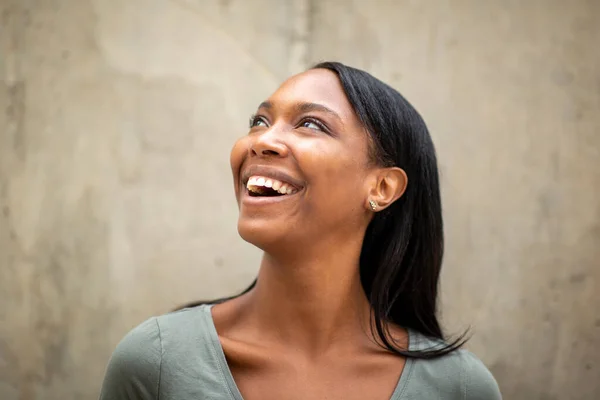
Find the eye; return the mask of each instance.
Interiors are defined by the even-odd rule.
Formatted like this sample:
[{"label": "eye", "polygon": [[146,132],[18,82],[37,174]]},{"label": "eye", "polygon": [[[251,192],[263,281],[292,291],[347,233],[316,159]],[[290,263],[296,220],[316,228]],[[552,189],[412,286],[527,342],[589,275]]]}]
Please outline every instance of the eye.
[{"label": "eye", "polygon": [[263,116],[257,115],[252,115],[250,118],[249,123],[249,127],[251,128],[263,126],[265,127],[269,125],[268,124],[266,120]]},{"label": "eye", "polygon": [[313,118],[305,118],[300,124],[300,126],[306,128],[318,131],[323,131],[327,132],[327,129],[323,123]]}]

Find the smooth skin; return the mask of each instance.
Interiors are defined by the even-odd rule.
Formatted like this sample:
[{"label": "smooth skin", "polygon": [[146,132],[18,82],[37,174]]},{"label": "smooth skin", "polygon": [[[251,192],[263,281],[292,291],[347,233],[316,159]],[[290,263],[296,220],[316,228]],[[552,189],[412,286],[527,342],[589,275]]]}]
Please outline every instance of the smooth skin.
[{"label": "smooth skin", "polygon": [[[374,214],[369,204],[370,199],[377,204],[376,212],[381,211],[403,195],[408,182],[405,172],[398,167],[384,168],[374,164],[368,134],[354,113],[335,74],[325,69],[313,69],[290,78],[260,106],[251,122],[250,132],[234,144],[230,158],[239,210],[238,230],[243,239],[264,250],[256,287],[247,294],[213,307],[212,313],[227,360],[237,385],[245,400],[292,399],[387,400],[393,394],[406,360],[381,348],[370,331],[370,306],[361,286],[359,274],[359,258],[365,231]],[[297,193],[280,197],[260,198],[249,196],[245,183],[249,174],[285,176],[300,189]],[[407,333],[400,326],[389,326],[401,347],[407,347]]]}]

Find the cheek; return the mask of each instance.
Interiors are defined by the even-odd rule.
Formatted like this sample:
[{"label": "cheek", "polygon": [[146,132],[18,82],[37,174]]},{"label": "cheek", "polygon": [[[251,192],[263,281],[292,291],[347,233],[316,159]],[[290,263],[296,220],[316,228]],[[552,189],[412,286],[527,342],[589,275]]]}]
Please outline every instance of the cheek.
[{"label": "cheek", "polygon": [[234,175],[238,173],[242,163],[246,156],[249,147],[248,138],[244,137],[237,140],[234,144],[231,151],[230,156],[230,165],[234,174]]},{"label": "cheek", "polygon": [[358,202],[362,202],[366,167],[365,155],[354,149],[350,149],[341,146],[330,146],[316,147],[302,156],[305,171],[310,171],[311,180],[313,184],[313,191],[321,197],[331,200],[324,203],[342,206],[354,206]]},{"label": "cheek", "polygon": [[239,175],[241,166],[247,155],[249,145],[247,137],[243,137],[235,142],[230,154],[230,163],[236,197],[239,201],[239,185],[237,184],[239,181]]}]

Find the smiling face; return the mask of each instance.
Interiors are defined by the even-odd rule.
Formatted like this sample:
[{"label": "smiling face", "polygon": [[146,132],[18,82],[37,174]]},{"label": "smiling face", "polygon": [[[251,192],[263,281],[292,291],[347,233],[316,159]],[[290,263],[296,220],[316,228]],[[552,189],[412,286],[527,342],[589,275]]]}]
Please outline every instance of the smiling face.
[{"label": "smiling face", "polygon": [[371,189],[376,183],[375,168],[369,158],[369,145],[367,133],[354,112],[336,75],[326,69],[313,69],[290,78],[266,101],[261,104],[252,119],[249,133],[237,141],[231,152],[231,164],[239,210],[238,231],[245,240],[266,251],[276,246],[304,248],[318,242],[330,243],[363,233],[371,216],[365,207]]}]

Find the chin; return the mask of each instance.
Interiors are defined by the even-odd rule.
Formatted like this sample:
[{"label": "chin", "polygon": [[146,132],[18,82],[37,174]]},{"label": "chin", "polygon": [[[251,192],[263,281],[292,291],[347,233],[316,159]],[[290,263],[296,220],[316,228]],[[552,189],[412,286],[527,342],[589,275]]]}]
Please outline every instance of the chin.
[{"label": "chin", "polygon": [[247,218],[240,218],[238,221],[238,233],[242,239],[264,251],[270,253],[274,253],[286,247],[295,241],[292,236],[286,226],[276,223]]}]

